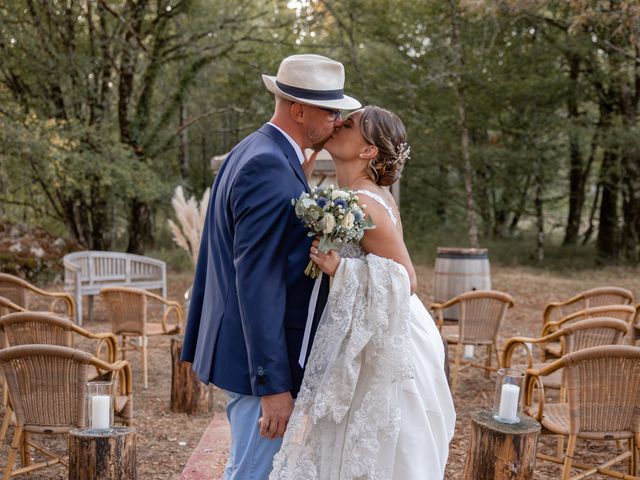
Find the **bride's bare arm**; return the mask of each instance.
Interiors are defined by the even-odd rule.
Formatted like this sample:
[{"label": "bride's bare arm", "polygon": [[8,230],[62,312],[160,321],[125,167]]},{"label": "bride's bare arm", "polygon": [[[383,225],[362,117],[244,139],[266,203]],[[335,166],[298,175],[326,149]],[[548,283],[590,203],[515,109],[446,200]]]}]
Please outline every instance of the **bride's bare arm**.
[{"label": "bride's bare arm", "polygon": [[366,204],[366,212],[371,218],[376,227],[375,229],[365,231],[364,236],[360,243],[365,252],[374,254],[381,257],[390,259],[404,266],[407,271],[410,280],[411,294],[415,293],[417,286],[417,277],[401,233],[391,219],[387,210],[377,202],[362,194],[359,201]]}]

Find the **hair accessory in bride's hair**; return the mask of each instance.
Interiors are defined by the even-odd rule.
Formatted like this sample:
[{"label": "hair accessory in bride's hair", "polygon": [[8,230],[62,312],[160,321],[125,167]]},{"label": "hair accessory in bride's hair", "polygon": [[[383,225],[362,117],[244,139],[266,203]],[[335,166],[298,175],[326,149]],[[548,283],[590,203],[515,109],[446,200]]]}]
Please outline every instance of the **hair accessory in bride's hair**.
[{"label": "hair accessory in bride's hair", "polygon": [[410,159],[410,153],[411,149],[409,145],[406,143],[400,143],[396,148],[397,155],[397,159],[400,163],[404,164],[406,161]]}]

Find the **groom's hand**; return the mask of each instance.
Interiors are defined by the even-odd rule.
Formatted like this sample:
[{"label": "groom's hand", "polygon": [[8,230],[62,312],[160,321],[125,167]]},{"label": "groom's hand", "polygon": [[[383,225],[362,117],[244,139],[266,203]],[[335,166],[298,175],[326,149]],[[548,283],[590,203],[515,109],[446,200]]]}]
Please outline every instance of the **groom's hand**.
[{"label": "groom's hand", "polygon": [[262,416],[259,421],[260,425],[260,436],[273,439],[283,436],[290,416],[293,410],[293,400],[290,392],[286,392],[277,394],[264,396],[261,398]]}]

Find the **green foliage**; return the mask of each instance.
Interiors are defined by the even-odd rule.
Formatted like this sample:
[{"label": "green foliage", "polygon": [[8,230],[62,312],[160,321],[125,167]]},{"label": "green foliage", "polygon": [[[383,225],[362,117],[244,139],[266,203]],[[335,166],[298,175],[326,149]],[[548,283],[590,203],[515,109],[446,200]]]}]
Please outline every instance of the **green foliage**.
[{"label": "green foliage", "polygon": [[[174,186],[182,184],[187,194],[199,196],[212,182],[211,160],[270,118],[274,100],[262,84],[261,73],[275,73],[282,58],[292,53],[315,52],[341,60],[346,66],[347,92],[367,103],[393,109],[405,122],[413,155],[402,176],[402,214],[412,252],[420,259],[432,259],[437,245],[466,245],[467,211],[454,73],[460,73],[465,95],[474,191],[483,245],[496,245],[500,255],[529,262],[536,245],[536,224],[542,224],[548,263],[562,263],[562,258],[594,257],[594,239],[607,262],[623,254],[633,260],[640,256],[640,177],[639,92],[637,0],[610,3],[605,9],[598,1],[556,0],[478,2],[459,0],[336,0],[272,1],[199,0],[144,2],[30,2],[19,0],[0,8],[0,203],[4,215],[67,233],[86,245],[132,249],[143,236],[142,226],[151,232],[157,250],[172,249],[164,227]],[[457,69],[451,38],[451,2],[460,11],[460,40],[465,66]]]}]

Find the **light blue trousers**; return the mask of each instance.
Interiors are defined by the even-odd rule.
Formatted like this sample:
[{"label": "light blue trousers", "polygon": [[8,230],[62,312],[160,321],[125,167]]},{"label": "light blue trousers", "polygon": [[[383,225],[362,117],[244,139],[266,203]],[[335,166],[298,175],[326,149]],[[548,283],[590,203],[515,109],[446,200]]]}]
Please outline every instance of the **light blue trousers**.
[{"label": "light blue trousers", "polygon": [[227,391],[228,400],[226,410],[231,429],[231,444],[229,456],[224,475],[224,480],[267,480],[272,469],[273,458],[282,445],[282,438],[270,440],[260,436],[258,420],[261,416],[261,402],[260,397],[243,395]]}]

